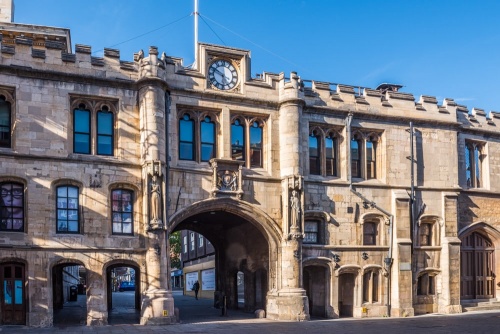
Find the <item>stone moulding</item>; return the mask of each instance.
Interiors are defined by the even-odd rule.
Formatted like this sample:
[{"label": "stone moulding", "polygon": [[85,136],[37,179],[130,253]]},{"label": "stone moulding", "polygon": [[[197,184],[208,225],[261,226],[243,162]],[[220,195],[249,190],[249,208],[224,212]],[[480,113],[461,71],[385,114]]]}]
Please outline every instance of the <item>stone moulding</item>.
[{"label": "stone moulding", "polygon": [[242,185],[242,167],[244,162],[227,159],[214,159],[216,158],[210,160],[210,164],[213,170],[212,186],[211,197],[221,197],[225,196],[234,197],[241,199],[243,194]]}]

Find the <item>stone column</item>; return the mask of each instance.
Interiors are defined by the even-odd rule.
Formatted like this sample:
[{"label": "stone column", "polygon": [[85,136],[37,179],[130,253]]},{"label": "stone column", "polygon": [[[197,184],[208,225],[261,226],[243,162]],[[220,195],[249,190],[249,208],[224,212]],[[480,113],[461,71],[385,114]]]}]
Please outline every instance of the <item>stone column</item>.
[{"label": "stone column", "polygon": [[393,254],[394,262],[391,269],[391,317],[405,317],[414,315],[413,302],[412,256],[411,252],[412,242],[410,238],[410,202],[407,193],[403,191],[397,191],[394,193],[395,201],[395,216],[393,230],[395,235],[394,242],[394,252]]},{"label": "stone column", "polygon": [[458,199],[456,193],[445,193],[443,197],[444,202],[443,213],[444,220],[442,231],[443,231],[441,241],[442,249],[441,253],[442,283],[441,293],[438,300],[438,312],[447,314],[454,313],[462,313],[462,308],[460,304],[460,241],[457,230],[458,222]]},{"label": "stone column", "polygon": [[309,320],[308,299],[302,283],[302,253],[304,198],[301,159],[301,116],[304,103],[302,89],[299,77],[292,71],[290,81],[286,84],[283,77],[280,84],[280,112],[279,116],[280,138],[280,167],[282,182],[282,223],[283,237],[279,252],[279,257],[277,290],[268,296],[267,317],[272,319],[287,320]]},{"label": "stone column", "polygon": [[162,325],[176,322],[172,292],[169,288],[170,270],[165,227],[166,208],[164,206],[164,197],[168,190],[165,187],[165,168],[166,162],[165,141],[165,117],[167,117],[165,107],[165,83],[163,79],[165,67],[163,61],[158,59],[158,52],[155,46],[149,49],[149,57],[144,58],[142,51],[136,56],[136,60],[139,64],[139,101],[141,144],[141,153],[143,168],[143,229],[146,234],[146,288],[143,292],[141,307],[141,318],[140,323],[146,325]]}]

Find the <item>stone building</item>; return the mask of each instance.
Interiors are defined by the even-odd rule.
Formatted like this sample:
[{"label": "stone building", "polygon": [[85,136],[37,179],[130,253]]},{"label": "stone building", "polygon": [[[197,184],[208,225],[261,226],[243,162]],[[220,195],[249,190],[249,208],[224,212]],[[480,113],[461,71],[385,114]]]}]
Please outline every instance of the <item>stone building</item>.
[{"label": "stone building", "polygon": [[202,43],[198,45],[198,68],[185,67],[181,59],[160,52],[155,46],[134,55],[134,61],[122,61],[118,50],[105,48],[103,58],[91,56],[91,47],[77,44],[73,53],[69,29],[11,23],[10,0],[1,0],[0,12],[2,16],[0,51],[0,186],[2,190],[0,241],[1,324],[51,326],[60,292],[57,288],[62,268],[81,265],[86,271],[87,325],[106,325],[110,307],[111,271],[119,266],[135,269],[136,306],[141,311],[141,324],[168,324],[176,321],[170,281],[168,233],[185,229],[204,235],[215,247],[215,289],[227,297],[229,307],[238,307],[237,274],[243,272],[245,309],[264,309],[269,319],[306,320],[312,315],[329,318],[386,316],[399,317],[432,312],[457,313],[468,303],[496,300],[500,235],[499,228],[500,152],[498,114],[462,106],[447,98],[441,103],[433,96],[416,97],[400,91],[401,86],[386,84],[373,89],[300,79],[297,73],[251,75],[250,51]]}]

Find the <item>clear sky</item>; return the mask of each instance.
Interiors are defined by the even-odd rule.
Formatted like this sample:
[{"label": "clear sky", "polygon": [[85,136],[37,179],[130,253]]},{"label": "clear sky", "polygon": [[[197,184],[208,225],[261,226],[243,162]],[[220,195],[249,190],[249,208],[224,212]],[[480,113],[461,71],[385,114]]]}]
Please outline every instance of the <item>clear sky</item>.
[{"label": "clear sky", "polygon": [[[403,85],[402,91],[414,94],[416,99],[421,95],[436,96],[440,104],[445,96],[471,108],[500,111],[500,1],[492,0],[371,0],[199,0],[199,41],[251,50],[252,60],[252,76],[265,72],[290,74],[294,70],[305,80],[315,80],[374,88],[384,81]],[[72,44],[90,45],[95,56],[102,56],[103,47],[120,49],[122,60],[132,60],[134,53],[142,49],[146,52],[152,44],[168,55],[183,58],[186,66],[194,61],[193,15],[194,0],[15,0],[15,22],[71,28]]]}]

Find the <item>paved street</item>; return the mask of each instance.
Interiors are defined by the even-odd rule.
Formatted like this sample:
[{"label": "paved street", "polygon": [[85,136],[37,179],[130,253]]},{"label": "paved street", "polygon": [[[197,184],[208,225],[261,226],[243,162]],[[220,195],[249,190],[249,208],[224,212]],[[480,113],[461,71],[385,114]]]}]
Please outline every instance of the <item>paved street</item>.
[{"label": "paved street", "polygon": [[[222,334],[236,333],[240,334],[251,333],[263,334],[268,333],[302,333],[313,334],[336,333],[372,333],[376,334],[403,333],[498,333],[500,329],[500,312],[468,313],[457,315],[428,315],[409,318],[347,319],[324,320],[317,319],[306,322],[272,321],[265,319],[255,319],[251,314],[229,310],[228,316],[222,317],[219,310],[212,307],[213,301],[208,299],[196,299],[183,296],[178,291],[174,294],[176,306],[180,311],[181,324],[166,326],[141,326],[133,323],[138,320],[136,312],[131,308],[133,304],[127,303],[114,309],[114,321],[110,321],[111,325],[99,327],[89,327],[67,323],[71,319],[77,323],[83,313],[73,312],[79,308],[74,306],[64,309],[73,313],[64,318],[68,321],[58,324],[52,328],[39,329],[22,326],[0,326],[0,333],[18,334],[23,333],[77,333],[115,333],[119,334],[158,333],[213,333]],[[134,293],[122,293],[112,300],[128,300]],[[122,311],[126,312],[120,315]]]}]

